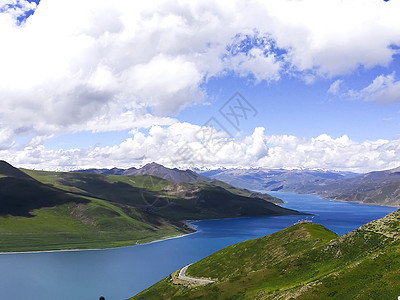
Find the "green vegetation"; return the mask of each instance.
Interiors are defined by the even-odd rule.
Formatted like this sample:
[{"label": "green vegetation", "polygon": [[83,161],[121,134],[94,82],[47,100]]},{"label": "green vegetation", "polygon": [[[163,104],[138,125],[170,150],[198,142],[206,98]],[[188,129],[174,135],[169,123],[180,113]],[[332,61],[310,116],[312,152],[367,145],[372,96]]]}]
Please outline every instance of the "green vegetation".
[{"label": "green vegetation", "polygon": [[38,209],[44,207],[51,207],[68,203],[88,203],[89,200],[60,191],[33,180],[28,180],[10,177],[0,178],[0,215],[7,215],[28,217],[32,216],[31,211],[34,209]]},{"label": "green vegetation", "polygon": [[181,235],[193,231],[181,223],[168,220],[150,212],[146,212],[134,207],[87,196],[85,191],[78,188],[58,184],[56,179],[64,173],[38,172],[33,172],[42,183],[7,164],[0,162],[0,190],[0,252],[71,249],[105,248],[122,246],[148,242],[159,239]]},{"label": "green vegetation", "polygon": [[381,219],[367,224],[358,229],[339,237],[319,224],[305,223],[297,224],[268,236],[243,242],[221,250],[190,266],[186,272],[187,276],[210,278],[217,282],[204,286],[193,287],[173,284],[171,280],[173,274],[131,299],[396,299],[400,294],[400,211],[396,211]]},{"label": "green vegetation", "polygon": [[142,243],[192,232],[181,220],[194,219],[295,214],[299,212],[284,209],[265,200],[276,199],[267,195],[262,199],[246,190],[240,190],[220,182],[174,183],[157,177],[145,175],[135,175],[131,176],[65,172],[53,172],[26,170],[20,170],[0,160],[0,252],[67,249],[107,248]]},{"label": "green vegetation", "polygon": [[146,175],[109,175],[89,173],[78,173],[52,172],[24,170],[24,172],[39,181],[67,191],[135,207],[175,221],[202,219],[274,216],[292,214],[299,214],[298,212],[280,207],[270,202],[282,202],[278,199],[265,194],[253,193],[247,190],[239,189],[219,181],[187,183],[174,183],[157,177]]},{"label": "green vegetation", "polygon": [[89,204],[77,204],[73,203],[35,210],[31,213],[35,216],[30,218],[22,217],[0,217],[0,252],[21,251],[37,251],[63,249],[87,249],[116,247],[148,242],[163,238],[177,236],[191,231],[176,224],[172,224],[156,216],[150,216],[133,208],[115,206],[104,201],[88,198]]}]

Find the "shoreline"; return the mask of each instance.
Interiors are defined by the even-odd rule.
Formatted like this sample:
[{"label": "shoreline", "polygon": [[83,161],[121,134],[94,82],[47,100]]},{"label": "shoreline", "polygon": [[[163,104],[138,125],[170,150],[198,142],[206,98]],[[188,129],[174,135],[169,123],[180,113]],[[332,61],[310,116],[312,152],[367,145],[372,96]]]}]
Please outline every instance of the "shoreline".
[{"label": "shoreline", "polygon": [[350,203],[362,205],[374,206],[387,207],[395,208],[400,209],[400,204],[399,206],[383,204],[366,203],[364,202],[348,201],[337,199],[326,198],[320,197],[323,199],[329,200],[337,202],[346,203]]},{"label": "shoreline", "polygon": [[122,246],[118,247],[96,248],[84,249],[71,249],[49,250],[42,250],[24,251],[4,252],[0,252],[0,255],[15,254],[32,254],[47,253],[68,252],[75,252],[92,251],[96,251],[109,250],[122,248],[138,246],[141,246],[168,240],[180,238],[197,233],[198,232],[195,228],[190,227],[196,231],[190,233],[178,235],[176,236],[168,237],[144,243],[135,244]]},{"label": "shoreline", "polygon": [[[230,219],[238,219],[257,218],[259,217],[230,217],[226,218],[205,219],[197,220],[188,220],[180,221],[195,232],[192,232],[175,236],[157,239],[153,241],[142,243],[121,246],[100,248],[78,249],[80,248],[72,249],[46,250],[19,251],[5,252],[0,252],[0,255],[15,254],[31,254],[46,253],[69,252],[96,251],[109,250],[128,247],[148,245],[149,244],[161,242],[173,239],[181,238],[187,236],[194,234],[199,232],[197,228],[199,227],[193,223],[204,221],[208,221]],[[284,192],[274,192],[277,193],[285,193],[303,195],[313,195],[321,198],[322,199],[334,202],[337,202],[362,205],[370,206],[374,206],[387,207],[399,209],[400,206],[393,206],[378,204],[368,204],[360,202],[353,202],[336,199],[329,198],[325,198],[317,194],[307,194]],[[300,212],[300,214],[292,214],[295,215],[312,215],[314,214],[304,213]],[[268,217],[276,217],[283,216],[285,215],[274,215]],[[265,217],[260,217],[261,218]]]},{"label": "shoreline", "polygon": [[[265,218],[263,217],[234,217],[230,218],[218,218],[212,219],[190,220],[186,220],[182,221],[185,225],[194,230],[194,232],[192,232],[175,236],[163,238],[148,242],[144,243],[135,244],[113,247],[100,248],[78,249],[80,248],[74,249],[46,250],[19,251],[5,252],[0,252],[0,255],[15,254],[31,254],[46,253],[69,252],[93,251],[109,250],[128,247],[141,246],[161,242],[168,240],[180,238],[194,234],[199,232],[197,228],[199,227],[192,223],[203,221],[225,220],[228,219],[236,219],[259,218]],[[273,215],[267,217],[276,217],[283,216],[285,215]],[[306,213],[302,213],[298,215],[311,215]],[[297,215],[296,213],[292,215]]]},{"label": "shoreline", "polygon": [[[284,193],[300,195],[308,195],[317,196],[321,198],[321,199],[344,203],[355,204],[372,206],[389,207],[400,209],[400,205],[396,206],[397,205],[391,205],[382,203],[367,203],[359,201],[349,201],[337,199],[330,198],[325,196],[323,196],[317,193],[313,193],[309,194],[301,193],[290,191],[264,191],[267,193]],[[288,202],[283,202],[286,203]]]}]

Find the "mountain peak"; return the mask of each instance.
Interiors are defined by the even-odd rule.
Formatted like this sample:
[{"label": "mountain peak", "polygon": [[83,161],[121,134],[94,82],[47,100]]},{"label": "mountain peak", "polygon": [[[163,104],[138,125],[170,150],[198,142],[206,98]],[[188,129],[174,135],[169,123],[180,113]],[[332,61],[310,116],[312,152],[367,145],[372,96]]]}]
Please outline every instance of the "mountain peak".
[{"label": "mountain peak", "polygon": [[145,165],[141,168],[139,169],[155,168],[159,168],[168,169],[162,165],[155,162],[150,162],[152,163],[149,163]]},{"label": "mountain peak", "polygon": [[207,181],[211,181],[208,178],[198,174],[190,170],[182,170],[175,168],[171,169],[157,163],[153,162],[148,164],[147,164],[141,168],[128,173],[131,175],[150,175],[158,177],[175,183],[182,182],[190,182]]}]

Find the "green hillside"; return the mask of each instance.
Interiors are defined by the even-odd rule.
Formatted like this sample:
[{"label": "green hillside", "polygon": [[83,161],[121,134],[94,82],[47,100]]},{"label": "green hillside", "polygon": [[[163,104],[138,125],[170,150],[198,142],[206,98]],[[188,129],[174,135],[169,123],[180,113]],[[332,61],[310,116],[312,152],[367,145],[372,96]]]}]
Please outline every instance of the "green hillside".
[{"label": "green hillside", "polygon": [[94,197],[134,207],[177,221],[185,220],[223,218],[272,216],[294,214],[299,214],[299,212],[283,208],[272,203],[280,200],[268,195],[253,194],[249,191],[235,188],[219,181],[211,182],[181,183],[175,183],[149,175],[111,175],[88,173],[66,172],[54,172],[23,170],[29,175],[37,180],[61,189],[87,196]]},{"label": "green hillside", "polygon": [[339,237],[319,224],[305,223],[297,224],[268,236],[243,242],[221,250],[190,266],[185,274],[197,278],[209,278],[216,281],[208,285],[194,287],[176,280],[176,272],[131,299],[381,299],[397,299],[400,293],[400,212],[396,211],[379,220],[367,224],[358,229]]},{"label": "green hillside", "polygon": [[[0,252],[42,250],[104,248],[121,246],[147,242],[163,238],[184,234],[193,231],[178,222],[173,222],[154,214],[129,206],[68,192],[57,187],[39,182],[5,162],[0,162]],[[66,188],[72,190],[78,189]]]}]

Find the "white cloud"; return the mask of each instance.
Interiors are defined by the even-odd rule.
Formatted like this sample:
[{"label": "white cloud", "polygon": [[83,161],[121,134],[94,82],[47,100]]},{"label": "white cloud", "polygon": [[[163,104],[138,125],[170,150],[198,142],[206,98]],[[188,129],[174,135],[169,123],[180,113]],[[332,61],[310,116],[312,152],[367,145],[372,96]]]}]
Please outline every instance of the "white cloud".
[{"label": "white cloud", "polygon": [[372,101],[383,104],[388,103],[400,103],[400,81],[395,81],[395,72],[386,76],[385,75],[381,75],[375,78],[371,84],[361,90],[351,90],[347,93],[350,97],[367,101]]},{"label": "white cloud", "polygon": [[333,82],[330,86],[328,90],[328,93],[330,93],[334,95],[336,95],[340,94],[341,90],[341,85],[343,84],[343,80],[337,80]]},{"label": "white cloud", "polygon": [[31,2],[23,0],[0,0],[0,12],[4,12],[13,17],[13,18],[17,18],[21,16],[30,11],[33,11],[37,6],[35,2]]},{"label": "white cloud", "polygon": [[[339,0],[323,1],[314,0],[294,1],[285,0],[257,1],[165,1],[92,0],[80,1],[42,0],[33,15],[22,26],[16,26],[16,17],[30,9],[34,9],[34,4],[21,0],[1,0],[0,5],[16,3],[19,10],[7,9],[0,12],[0,35],[1,41],[0,96],[2,103],[0,110],[0,122],[10,130],[35,132],[43,135],[82,128],[89,123],[94,127],[97,121],[107,120],[110,128],[130,128],[131,124],[122,122],[124,115],[147,107],[160,114],[174,113],[187,106],[202,102],[206,96],[200,86],[210,78],[222,76],[229,70],[240,76],[253,75],[256,81],[277,80],[285,73],[297,74],[311,84],[316,76],[332,76],[348,73],[362,65],[367,68],[377,65],[387,65],[397,51],[389,45],[400,45],[400,24],[397,13],[400,9],[400,2],[368,0],[343,1]],[[393,87],[382,96],[389,101],[396,101],[397,83],[391,82]],[[239,50],[235,54],[227,50],[230,45]],[[107,130],[106,126],[99,126],[100,130]]]},{"label": "white cloud", "polygon": [[[147,134],[137,131],[132,132],[133,136],[127,139],[119,145],[86,149],[49,150],[33,141],[23,149],[0,149],[0,157],[20,167],[52,169],[63,168],[67,170],[81,168],[100,167],[121,167],[126,168],[140,165],[154,161],[170,167],[254,167],[277,168],[319,168],[363,172],[394,168],[400,166],[400,139],[355,142],[345,135],[336,139],[324,134],[314,138],[301,138],[285,135],[279,136],[275,135],[269,136],[265,135],[264,128],[256,128],[253,134],[242,138],[230,139],[213,135],[212,143],[202,144],[195,137],[201,127],[186,123],[176,123],[169,126],[152,126]],[[213,147],[218,147],[216,152]]]},{"label": "white cloud", "polygon": [[13,136],[13,132],[10,130],[6,128],[0,128],[0,150],[2,149],[6,149],[10,148],[13,144],[12,140]]}]

